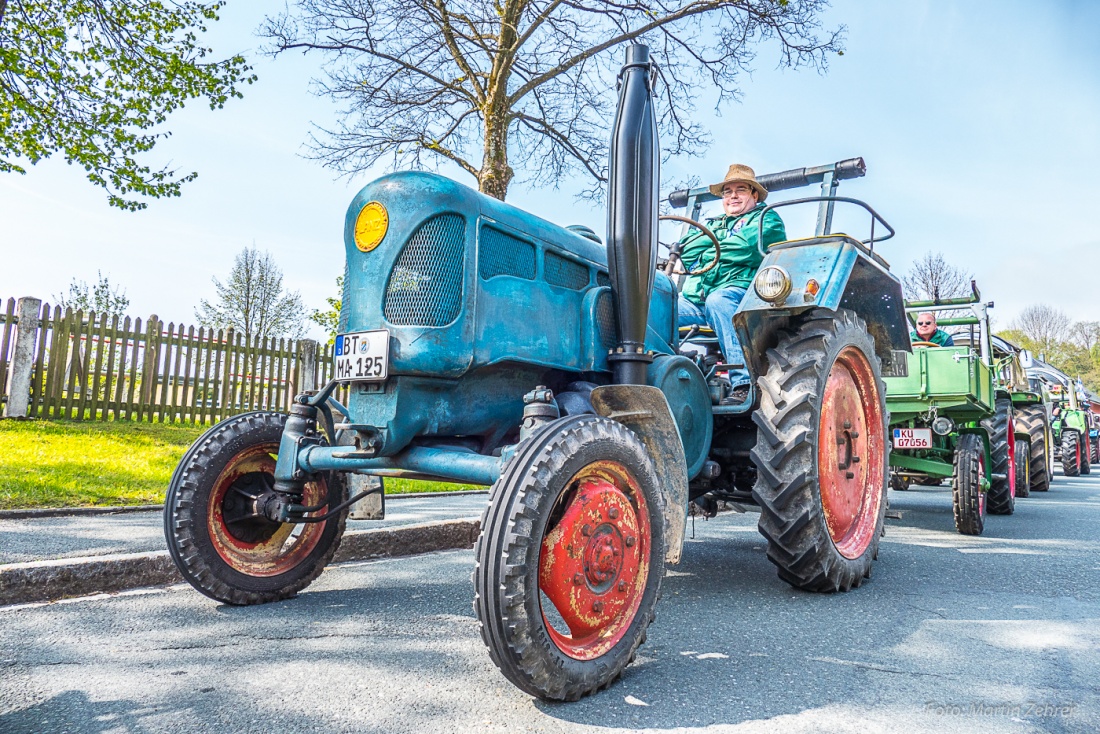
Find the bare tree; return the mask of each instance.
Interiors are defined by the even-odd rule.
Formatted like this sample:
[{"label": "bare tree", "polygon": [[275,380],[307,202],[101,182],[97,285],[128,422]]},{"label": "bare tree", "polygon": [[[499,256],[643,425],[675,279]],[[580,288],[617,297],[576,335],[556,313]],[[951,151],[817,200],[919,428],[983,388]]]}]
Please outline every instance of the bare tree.
[{"label": "bare tree", "polygon": [[1070,330],[1072,339],[1087,352],[1091,353],[1094,347],[1100,343],[1100,322],[1096,321],[1082,321],[1074,323]]},{"label": "bare tree", "polygon": [[710,142],[690,113],[701,89],[717,93],[717,105],[738,96],[737,75],[750,67],[758,42],[776,41],[781,65],[825,68],[829,53],[842,53],[843,26],[818,37],[825,0],[397,0],[297,0],[293,8],[267,19],[261,31],[270,41],[273,54],[296,50],[323,54],[325,79],[315,81],[315,92],[344,104],[340,124],[311,138],[314,156],[349,176],[391,156],[394,167],[450,160],[477,179],[480,191],[503,200],[518,167],[527,173],[522,182],[554,185],[570,172],[581,171],[593,181],[593,195],[606,175],[606,160],[613,95],[607,93],[622,58],[616,48],[638,40],[651,44],[659,61],[664,101],[661,125],[667,154],[698,154]]},{"label": "bare tree", "polygon": [[971,292],[971,283],[973,275],[947,262],[941,253],[926,252],[923,258],[913,263],[912,267],[902,278],[906,296],[909,300],[938,300],[966,296]]},{"label": "bare tree", "polygon": [[1071,322],[1068,316],[1062,311],[1046,304],[1034,304],[1024,309],[1010,327],[1020,332],[1035,345],[1035,348],[1048,355],[1048,359],[1064,351],[1063,344],[1070,336]]},{"label": "bare tree", "polygon": [[243,249],[236,257],[228,278],[224,284],[216,278],[212,278],[219,300],[214,304],[204,299],[196,311],[196,316],[204,326],[215,328],[233,328],[247,339],[285,336],[298,339],[304,333],[305,309],[298,292],[285,292],[283,288],[283,273],[269,253],[260,251],[253,246]]}]

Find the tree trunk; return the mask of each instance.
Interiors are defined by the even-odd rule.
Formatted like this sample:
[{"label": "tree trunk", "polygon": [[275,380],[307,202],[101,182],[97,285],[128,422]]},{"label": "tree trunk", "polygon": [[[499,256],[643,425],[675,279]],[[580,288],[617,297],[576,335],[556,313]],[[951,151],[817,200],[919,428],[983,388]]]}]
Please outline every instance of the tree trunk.
[{"label": "tree trunk", "polygon": [[485,115],[485,139],[482,166],[479,173],[479,191],[500,200],[504,201],[510,182],[514,175],[514,171],[508,164],[507,140],[508,122],[506,112]]}]

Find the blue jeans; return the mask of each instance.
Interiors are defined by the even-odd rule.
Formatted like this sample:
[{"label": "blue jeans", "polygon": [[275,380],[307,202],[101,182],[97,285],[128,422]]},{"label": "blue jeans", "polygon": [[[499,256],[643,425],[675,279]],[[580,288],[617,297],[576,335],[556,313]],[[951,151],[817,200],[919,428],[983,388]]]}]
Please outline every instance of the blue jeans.
[{"label": "blue jeans", "polygon": [[[678,301],[678,326],[709,325],[715,332],[727,364],[745,364],[745,359],[732,320],[747,289],[736,287],[728,287],[713,291],[706,299],[704,309],[680,295]],[[728,376],[732,386],[749,385],[751,381],[748,369],[729,369]]]}]

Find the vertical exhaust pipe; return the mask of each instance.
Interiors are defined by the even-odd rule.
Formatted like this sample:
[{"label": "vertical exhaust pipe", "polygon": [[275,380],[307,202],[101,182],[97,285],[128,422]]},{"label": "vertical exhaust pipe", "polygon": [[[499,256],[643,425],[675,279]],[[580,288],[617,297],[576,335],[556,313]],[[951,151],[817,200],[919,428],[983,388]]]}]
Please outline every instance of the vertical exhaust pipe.
[{"label": "vertical exhaust pipe", "polygon": [[659,144],[654,103],[655,66],[650,61],[649,47],[636,43],[627,49],[626,62],[619,74],[620,83],[618,106],[611,140],[609,174],[608,264],[620,342],[609,358],[615,384],[645,384],[646,366],[653,359],[645,350],[645,337],[656,264],[659,191]]}]

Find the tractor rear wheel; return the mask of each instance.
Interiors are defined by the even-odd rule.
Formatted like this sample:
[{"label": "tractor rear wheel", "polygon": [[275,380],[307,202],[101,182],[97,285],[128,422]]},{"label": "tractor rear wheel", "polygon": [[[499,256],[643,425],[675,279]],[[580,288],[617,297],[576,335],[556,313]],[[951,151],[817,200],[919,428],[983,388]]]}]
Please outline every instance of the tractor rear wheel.
[{"label": "tractor rear wheel", "polygon": [[866,323],[851,311],[816,309],[780,333],[777,345],[767,351],[768,371],[759,378],[761,405],[752,415],[759,432],[751,457],[758,470],[753,495],[761,509],[758,529],[768,542],[767,558],[777,567],[780,578],[801,589],[823,592],[847,591],[869,577],[883,529],[888,484],[885,391],[880,365]]},{"label": "tractor rear wheel", "polygon": [[1030,435],[1029,469],[1030,485],[1030,491],[1039,492],[1045,492],[1049,490],[1050,484],[1050,467],[1052,459],[1052,450],[1049,436],[1050,432],[1048,416],[1043,405],[1039,404],[1024,406],[1017,414],[1018,418]]},{"label": "tractor rear wheel", "polygon": [[572,701],[612,684],[632,660],[654,616],[665,566],[664,511],[659,479],[643,442],[625,426],[603,417],[581,414],[551,422],[521,445],[494,486],[475,549],[474,610],[492,660],[512,683],[526,692],[542,699]]},{"label": "tractor rear wheel", "polygon": [[1061,435],[1061,459],[1064,475],[1068,477],[1078,477],[1082,472],[1082,467],[1080,446],[1080,442],[1077,431],[1073,430],[1063,429]]},{"label": "tractor rear wheel", "polygon": [[[254,500],[272,486],[277,453],[287,415],[270,412],[251,412],[229,418],[208,430],[190,447],[171,479],[165,503],[164,528],[170,555],[182,575],[198,591],[221,602],[237,605],[259,604],[290,598],[313,581],[334,556],[345,527],[347,509],[320,523],[277,523],[253,512]],[[304,504],[333,506],[344,500],[344,480],[341,474],[326,473],[305,484]]]},{"label": "tractor rear wheel", "polygon": [[1015,463],[1016,497],[1021,498],[1025,498],[1029,496],[1030,492],[1030,442],[1026,439],[1018,438],[1015,442]]},{"label": "tractor rear wheel", "polygon": [[1015,440],[1011,430],[1013,425],[1012,404],[1010,398],[1005,397],[996,399],[996,413],[982,422],[990,437],[991,481],[987,499],[988,514],[1011,515],[1014,511],[1016,488],[1015,455]]},{"label": "tractor rear wheel", "polygon": [[1089,440],[1087,435],[1080,435],[1079,440],[1080,474],[1087,475],[1091,473],[1091,462]]},{"label": "tractor rear wheel", "polygon": [[954,460],[953,493],[953,509],[956,528],[960,533],[970,535],[979,535],[983,533],[986,511],[986,493],[980,488],[985,475],[985,451],[981,437],[976,434],[967,433],[960,436],[956,449]]}]

